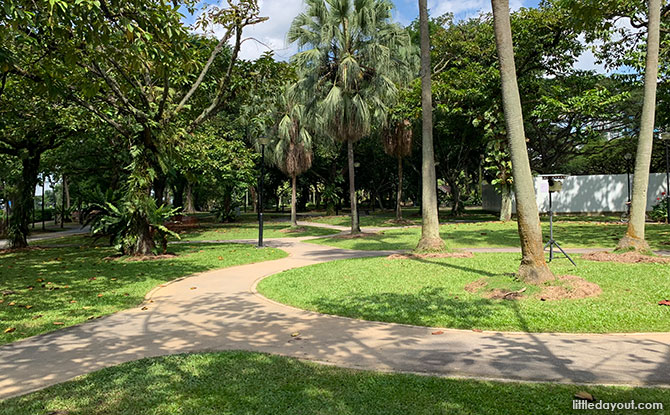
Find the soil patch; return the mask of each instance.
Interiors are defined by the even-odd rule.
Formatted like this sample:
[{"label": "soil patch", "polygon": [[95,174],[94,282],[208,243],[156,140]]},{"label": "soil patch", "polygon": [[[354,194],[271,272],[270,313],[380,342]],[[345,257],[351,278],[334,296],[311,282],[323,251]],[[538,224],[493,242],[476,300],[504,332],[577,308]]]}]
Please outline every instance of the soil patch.
[{"label": "soil patch", "polygon": [[391,219],[386,221],[383,223],[390,224],[401,226],[408,226],[415,225],[415,222],[410,220],[403,219],[399,220],[395,219]]},{"label": "soil patch", "polygon": [[595,297],[599,296],[602,292],[602,289],[597,284],[587,281],[580,277],[572,275],[558,276],[558,283],[555,285],[550,285],[544,286],[542,290],[537,296],[543,301],[550,301],[566,299],[577,299]]},{"label": "soil patch", "polygon": [[287,234],[297,233],[301,233],[306,231],[308,230],[304,227],[291,227],[283,229],[282,229],[277,232]]},{"label": "soil patch", "polygon": [[526,287],[525,287],[517,291],[511,291],[499,289],[495,289],[485,294],[485,298],[492,299],[496,299],[515,300],[523,297],[523,293],[526,291]]},{"label": "soil patch", "polygon": [[582,258],[590,261],[603,262],[630,263],[657,263],[666,264],[670,263],[670,258],[663,258],[646,255],[633,251],[622,253],[615,253],[603,251],[604,252],[596,252],[582,255]]},{"label": "soil patch", "polygon": [[174,253],[166,253],[168,254],[154,255],[134,256],[130,256],[119,255],[106,257],[102,260],[109,261],[114,261],[123,260],[131,262],[153,261],[154,260],[171,259],[176,258],[178,255]]},{"label": "soil patch", "polygon": [[470,283],[465,286],[464,288],[467,292],[472,293],[476,293],[488,285],[487,281],[484,279],[480,279],[478,280]]},{"label": "soil patch", "polygon": [[431,253],[415,254],[411,253],[403,254],[394,254],[387,257],[387,259],[415,259],[438,258],[471,258],[474,256],[472,252],[437,252],[435,253]]},{"label": "soil patch", "polygon": [[333,236],[333,238],[338,239],[348,240],[351,239],[356,239],[374,236],[383,234],[380,232],[359,232],[361,233],[352,234],[346,233],[348,234],[341,234]]}]

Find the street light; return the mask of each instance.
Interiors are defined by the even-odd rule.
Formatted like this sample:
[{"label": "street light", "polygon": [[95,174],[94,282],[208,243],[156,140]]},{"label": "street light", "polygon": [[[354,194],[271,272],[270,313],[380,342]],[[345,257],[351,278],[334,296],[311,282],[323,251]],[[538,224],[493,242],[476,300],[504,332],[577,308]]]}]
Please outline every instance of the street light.
[{"label": "street light", "polygon": [[664,132],[659,134],[659,137],[665,145],[666,165],[666,190],[665,194],[666,208],[666,215],[667,223],[670,224],[670,133]]},{"label": "street light", "polygon": [[630,163],[632,159],[633,155],[629,152],[624,155],[624,159],[626,160],[627,178],[628,203],[630,204],[631,200],[630,178]]},{"label": "street light", "polygon": [[[360,207],[358,201],[358,196],[356,192],[355,197],[357,222],[360,231]],[[355,177],[358,177],[358,169],[361,165],[360,162],[355,162],[354,165],[355,173]]]},{"label": "street light", "polygon": [[259,229],[258,244],[258,248],[264,247],[263,242],[263,182],[265,170],[264,167],[264,160],[265,146],[270,143],[270,139],[266,137],[261,137],[257,140],[261,145],[261,169],[258,184],[259,189],[258,196],[258,201],[259,207],[258,211]]}]

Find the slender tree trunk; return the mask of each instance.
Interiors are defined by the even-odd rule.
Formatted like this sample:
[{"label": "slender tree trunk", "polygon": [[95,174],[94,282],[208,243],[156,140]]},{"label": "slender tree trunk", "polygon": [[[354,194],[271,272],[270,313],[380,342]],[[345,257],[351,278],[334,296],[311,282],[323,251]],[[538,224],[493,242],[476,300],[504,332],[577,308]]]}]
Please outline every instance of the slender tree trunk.
[{"label": "slender tree trunk", "polygon": [[28,247],[27,237],[28,237],[31,212],[33,208],[35,189],[38,181],[38,177],[41,153],[31,152],[22,159],[22,169],[20,182],[17,185],[17,191],[16,196],[12,199],[13,204],[9,221],[9,230],[10,248],[19,249]]},{"label": "slender tree trunk", "polygon": [[353,144],[352,140],[348,140],[347,143],[348,160],[349,180],[349,191],[351,211],[351,234],[356,234],[361,232],[359,222],[356,197],[355,180],[354,153]]},{"label": "slender tree trunk", "polygon": [[69,188],[69,181],[65,175],[63,176],[64,196],[65,207],[68,211],[69,210],[71,206],[71,200]]},{"label": "slender tree trunk", "polygon": [[402,221],[402,209],[401,205],[402,201],[403,176],[403,161],[402,157],[398,157],[398,184],[396,202],[396,221]]},{"label": "slender tree trunk", "polygon": [[512,202],[512,193],[510,185],[504,184],[501,187],[501,195],[502,193],[501,202],[500,221],[506,222],[511,220],[513,203]]},{"label": "slender tree trunk", "polygon": [[516,75],[512,35],[510,25],[509,0],[492,0],[492,4],[494,19],[494,28],[500,67],[504,113],[511,157],[517,207],[518,227],[522,252],[522,257],[519,273],[520,278],[527,282],[536,284],[555,278],[547,265],[542,244],[542,234],[532,175],[530,167],[524,131],[522,110]]},{"label": "slender tree trunk", "polygon": [[291,208],[291,227],[298,227],[297,220],[297,178],[294,174],[291,179],[292,179],[292,185]]},{"label": "slender tree trunk", "polygon": [[660,33],[660,12],[661,4],[660,0],[649,0],[647,50],[644,87],[644,97],[632,190],[632,199],[630,217],[626,233],[618,243],[617,250],[627,250],[632,249],[640,251],[649,251],[649,246],[645,239],[646,206],[653,141],[658,73]]},{"label": "slender tree trunk", "polygon": [[186,195],[186,199],[185,203],[184,212],[189,213],[193,213],[196,211],[195,206],[193,192],[193,190],[191,182],[189,181],[186,186],[185,193]]},{"label": "slender tree trunk", "polygon": [[430,54],[430,40],[427,4],[427,0],[419,0],[421,42],[422,126],[422,196],[421,204],[422,210],[422,231],[421,238],[416,248],[417,251],[436,251],[445,249],[445,244],[439,233],[439,221],[437,205],[437,185],[434,156],[431,75],[432,70]]},{"label": "slender tree trunk", "polygon": [[253,213],[258,213],[257,192],[255,187],[253,186],[249,186],[249,190],[252,203],[253,211]]}]

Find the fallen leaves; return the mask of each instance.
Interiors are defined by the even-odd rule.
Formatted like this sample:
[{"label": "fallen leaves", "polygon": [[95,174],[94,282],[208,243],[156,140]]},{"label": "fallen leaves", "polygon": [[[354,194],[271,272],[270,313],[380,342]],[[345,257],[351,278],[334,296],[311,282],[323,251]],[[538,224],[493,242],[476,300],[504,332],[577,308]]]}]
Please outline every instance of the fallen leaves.
[{"label": "fallen leaves", "polygon": [[670,306],[670,300],[661,300],[663,301],[659,301],[658,305],[665,306]]},{"label": "fallen leaves", "polygon": [[142,307],[141,310],[144,311],[148,310],[148,307],[144,306],[146,307]]},{"label": "fallen leaves", "polygon": [[190,290],[194,290],[198,288],[196,287],[191,287]]},{"label": "fallen leaves", "polygon": [[97,297],[103,297],[103,294],[98,294]]},{"label": "fallen leaves", "polygon": [[13,306],[17,304],[13,301],[8,304],[9,306]]},{"label": "fallen leaves", "polygon": [[62,322],[56,321],[52,323],[55,325],[64,325],[64,323]]},{"label": "fallen leaves", "polygon": [[291,334],[291,337],[298,337],[300,334],[300,332],[295,332]]},{"label": "fallen leaves", "polygon": [[589,393],[584,391],[579,391],[581,392],[577,392],[574,396],[575,399],[581,400],[585,400],[590,402],[594,401],[594,397]]},{"label": "fallen leaves", "polygon": [[434,335],[440,335],[444,334],[444,331],[440,330],[436,331],[435,331],[430,334]]},{"label": "fallen leaves", "polygon": [[16,329],[15,327],[11,327],[4,330],[5,335],[6,334],[14,332]]}]

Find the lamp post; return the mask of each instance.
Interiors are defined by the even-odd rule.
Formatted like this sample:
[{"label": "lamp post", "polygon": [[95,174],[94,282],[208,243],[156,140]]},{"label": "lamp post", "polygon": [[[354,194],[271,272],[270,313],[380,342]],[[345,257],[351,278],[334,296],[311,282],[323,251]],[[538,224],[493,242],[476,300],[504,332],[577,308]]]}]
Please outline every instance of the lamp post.
[{"label": "lamp post", "polygon": [[[356,200],[357,201],[355,201],[357,209],[356,208],[357,219],[359,230],[360,228],[360,207],[358,201],[358,197],[357,192],[355,196]],[[358,177],[358,168],[360,167],[360,163],[355,161],[354,165],[355,173],[355,177]]]},{"label": "lamp post", "polygon": [[264,160],[265,146],[269,144],[269,138],[265,137],[260,137],[258,141],[261,145],[261,169],[258,184],[259,189],[258,194],[258,203],[259,207],[258,211],[259,229],[258,244],[258,248],[264,247],[263,242],[263,183],[265,170],[264,167]]},{"label": "lamp post", "polygon": [[628,197],[627,200],[630,205],[631,199],[630,176],[630,163],[632,159],[633,155],[629,152],[624,155],[624,159],[626,160],[627,178],[627,193]]},{"label": "lamp post", "polygon": [[665,194],[666,208],[666,215],[667,223],[670,224],[670,133],[664,132],[659,135],[661,140],[665,145],[666,167],[666,190]]}]

